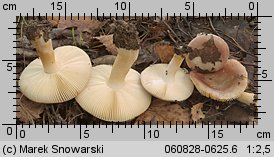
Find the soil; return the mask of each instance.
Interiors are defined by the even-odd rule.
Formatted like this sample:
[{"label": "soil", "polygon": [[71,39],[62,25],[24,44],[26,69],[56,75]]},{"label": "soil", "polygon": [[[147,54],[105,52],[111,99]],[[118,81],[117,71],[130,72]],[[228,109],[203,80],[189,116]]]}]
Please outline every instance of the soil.
[{"label": "soil", "polygon": [[130,23],[124,22],[126,21],[118,20],[120,21],[115,21],[114,26],[115,28],[113,32],[114,32],[113,38],[113,42],[117,47],[118,48],[124,48],[128,50],[135,50],[139,49],[139,40],[138,33],[136,29],[135,25],[134,25]]},{"label": "soil", "polygon": [[[132,68],[140,72],[151,64],[161,63],[161,59],[154,51],[154,45],[160,42],[168,43],[176,49],[180,47],[187,48],[187,44],[199,33],[211,33],[219,36],[225,40],[228,44],[230,49],[230,58],[236,59],[242,63],[247,69],[249,77],[249,84],[246,91],[251,92],[257,92],[256,84],[254,74],[258,71],[253,67],[258,65],[253,62],[258,59],[255,55],[258,51],[254,49],[258,45],[254,43],[258,39],[253,35],[257,32],[253,29],[258,26],[254,24],[255,18],[250,18],[236,17],[227,19],[215,17],[212,19],[203,18],[197,19],[183,17],[169,18],[164,18],[164,20],[148,18],[147,17],[134,19],[134,17],[129,20],[125,19],[125,21],[136,27],[140,43],[140,53],[138,59]],[[21,35],[17,37],[20,42],[17,46],[20,46],[17,50],[19,60],[16,65],[21,66],[17,68],[17,72],[21,73],[28,64],[37,57],[35,49],[27,37],[29,31],[33,27],[40,27],[46,39],[52,39],[53,47],[55,48],[64,45],[74,45],[83,49],[90,56],[91,61],[107,55],[114,55],[108,51],[104,43],[102,43],[94,37],[113,34],[113,29],[112,24],[116,24],[114,18],[98,22],[98,21],[81,25],[81,20],[75,20],[72,25],[62,23],[62,28],[57,25],[62,22],[55,17],[50,20],[46,20],[44,16],[38,19],[38,17],[26,19],[26,17],[21,19],[18,27],[22,27],[18,31]],[[252,106],[248,106],[236,100],[225,102],[220,102],[204,97],[195,88],[193,94],[187,100],[180,102],[174,102],[184,109],[190,112],[191,107],[197,104],[203,104],[202,111],[205,116],[203,120],[204,123],[217,124],[239,124],[252,123],[253,121],[258,122],[254,118],[258,116],[255,112],[257,107]],[[77,103],[74,99],[60,104],[36,104],[24,98],[24,102],[20,101],[16,102],[24,107],[24,104],[43,105],[43,110],[39,109],[39,113],[34,116],[28,116],[17,113],[19,118],[19,123],[54,124],[81,124],[95,124],[102,123],[101,120],[84,111]],[[127,123],[136,124],[138,120],[142,121],[139,116]],[[120,42],[119,47],[132,48],[132,45],[122,45],[126,42]],[[180,66],[189,70],[185,62]],[[32,108],[28,107],[23,110],[30,110],[33,115]],[[166,124],[169,124],[169,119],[165,117]],[[154,119],[145,119],[147,123]],[[157,102],[155,97],[152,102]],[[161,109],[162,115],[165,111]],[[85,19],[90,20],[90,16]],[[137,44],[133,44],[134,49]],[[128,29],[121,29],[124,31]],[[150,108],[149,112],[152,112]]]}]

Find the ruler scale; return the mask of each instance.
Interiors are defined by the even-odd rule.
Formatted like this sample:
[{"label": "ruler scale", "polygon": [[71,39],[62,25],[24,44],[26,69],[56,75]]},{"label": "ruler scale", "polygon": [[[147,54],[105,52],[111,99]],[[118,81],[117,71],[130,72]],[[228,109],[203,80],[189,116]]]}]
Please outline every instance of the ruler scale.
[{"label": "ruler scale", "polygon": [[[0,136],[1,156],[29,156],[33,155],[44,156],[89,156],[93,155],[104,156],[149,156],[197,156],[274,156],[274,144],[272,135],[274,128],[273,124],[274,112],[272,101],[273,85],[272,78],[274,65],[272,60],[274,57],[273,53],[274,49],[272,41],[273,28],[272,2],[268,0],[264,1],[238,1],[234,0],[221,2],[216,0],[202,1],[182,1],[178,0],[153,2],[141,0],[137,1],[93,1],[43,1],[39,2],[34,0],[24,1],[13,1],[1,0],[2,34],[1,72],[2,76],[1,86],[2,106],[0,113]],[[258,40],[253,42],[256,44],[254,57],[254,69],[258,69],[254,76],[255,88],[259,89],[255,94],[258,101],[257,110],[253,113],[257,115],[252,123],[246,121],[232,124],[227,121],[222,121],[218,124],[206,122],[199,124],[190,122],[186,124],[179,122],[174,125],[170,122],[152,124],[152,121],[145,123],[140,121],[136,124],[121,122],[115,123],[101,121],[97,125],[92,122],[59,122],[39,124],[34,123],[18,123],[19,119],[16,115],[20,106],[16,102],[20,87],[16,83],[19,79],[20,74],[16,69],[21,67],[16,63],[20,62],[16,49],[21,48],[17,39],[22,33],[21,24],[17,17],[28,20],[37,16],[40,20],[41,17],[50,18],[56,17],[70,20],[74,17],[89,20],[96,19],[102,21],[115,19],[126,20],[147,19],[159,20],[168,19],[183,19],[200,20],[204,18],[212,25],[211,19],[215,18],[226,21],[243,18],[248,19],[257,19],[254,23],[257,27],[253,30],[253,34]],[[41,151],[30,152],[36,145]],[[77,149],[83,149],[83,151],[77,153]]]}]

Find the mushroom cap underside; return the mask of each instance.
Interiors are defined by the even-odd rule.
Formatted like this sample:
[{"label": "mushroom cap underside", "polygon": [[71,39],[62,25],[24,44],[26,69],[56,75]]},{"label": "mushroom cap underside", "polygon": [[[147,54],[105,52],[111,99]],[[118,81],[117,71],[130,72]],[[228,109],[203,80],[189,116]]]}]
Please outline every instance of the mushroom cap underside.
[{"label": "mushroom cap underside", "polygon": [[194,87],[194,86],[188,75],[185,70],[181,69],[178,70],[173,77],[167,77],[166,72],[166,71],[168,64],[157,64],[147,67],[141,74],[141,81],[143,86],[149,93],[158,98],[163,100],[170,101],[182,101],[186,99],[192,94]]},{"label": "mushroom cap underside", "polygon": [[126,76],[124,84],[120,89],[114,89],[108,86],[108,80],[113,66],[107,65],[99,65],[92,68],[91,71],[91,76],[89,82],[87,86],[76,98],[76,100],[82,108],[94,116],[103,120],[116,122],[119,121],[126,121],[134,118],[143,113],[149,106],[151,102],[151,95],[146,92],[143,88],[140,81],[140,74],[136,71],[131,68]]},{"label": "mushroom cap underside", "polygon": [[58,103],[62,102],[67,101],[75,97],[83,90],[87,83],[90,75],[91,62],[88,56],[84,51],[77,47],[73,46],[62,46],[64,47],[59,47],[54,50],[54,53],[57,66],[57,72],[49,74],[44,72],[43,66],[41,60],[38,58],[33,61],[25,68],[20,77],[19,83],[21,92],[31,100],[36,102],[43,103]]}]

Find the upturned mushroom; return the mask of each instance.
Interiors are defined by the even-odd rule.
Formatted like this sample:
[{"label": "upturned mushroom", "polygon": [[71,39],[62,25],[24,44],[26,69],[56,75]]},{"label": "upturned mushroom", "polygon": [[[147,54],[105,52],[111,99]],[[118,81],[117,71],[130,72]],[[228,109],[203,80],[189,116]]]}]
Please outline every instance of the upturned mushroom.
[{"label": "upturned mushroom", "polygon": [[244,66],[236,60],[232,59],[229,59],[222,69],[213,73],[200,73],[193,71],[190,72],[190,77],[198,91],[203,95],[212,99],[220,101],[227,101],[231,100],[236,99],[241,96],[242,92],[243,93],[247,86],[248,82],[248,75],[246,70]]},{"label": "upturned mushroom", "polygon": [[84,51],[77,47],[73,46],[65,46],[59,47],[53,50],[52,43],[50,39],[46,42],[44,40],[43,35],[38,32],[32,30],[27,33],[32,33],[34,34],[29,34],[39,57],[33,61],[25,68],[21,74],[19,82],[21,92],[28,98],[33,101],[41,103],[59,103],[67,101],[76,97],[84,88],[87,84],[90,74],[91,63],[88,55]]},{"label": "upturned mushroom", "polygon": [[229,55],[229,49],[227,44],[224,40],[217,36],[212,34],[199,34],[187,45],[192,49],[185,55],[187,64],[193,71],[190,72],[190,77],[195,86],[200,93],[205,96],[219,101],[227,101],[235,99],[239,101],[248,105],[256,104],[255,98],[253,93],[244,92],[247,86],[248,82],[248,76],[247,72],[245,68],[241,63],[236,60],[232,59],[228,59]]},{"label": "upturned mushroom", "polygon": [[188,74],[187,74],[185,69],[180,68],[181,63],[183,62],[183,58],[179,55],[175,54],[174,55],[169,64],[155,64],[148,67],[141,73],[141,81],[143,86],[149,93],[158,98],[163,100],[170,101],[182,101],[186,99],[192,94],[194,87],[194,86],[190,79]]},{"label": "upturned mushroom", "polygon": [[256,105],[257,103],[254,93],[244,92],[247,87],[248,81],[248,77],[247,72],[244,66],[236,60],[232,59],[229,59],[226,65],[220,70],[216,72],[212,73],[203,73],[193,72],[195,71],[190,72],[190,77],[198,91],[203,95],[218,101],[228,101],[236,99],[237,100],[247,105]]},{"label": "upturned mushroom", "polygon": [[186,57],[186,62],[189,68],[190,68],[194,71],[203,72],[214,72],[219,70],[223,68],[227,61],[229,56],[229,48],[226,42],[221,38],[215,35],[211,34],[201,34],[203,33],[199,34],[192,40],[190,42],[188,45],[191,49],[191,51],[190,52],[186,54],[185,59]]},{"label": "upturned mushroom", "polygon": [[139,44],[138,42],[139,38],[135,26],[127,23],[123,21],[116,21],[115,24],[113,39],[114,44],[117,46],[118,54],[113,65],[114,66],[106,65],[100,65],[96,66],[91,69],[91,75],[87,87],[76,98],[76,100],[82,108],[88,112],[96,117],[106,121],[111,121],[115,122],[120,121],[126,121],[134,118],[144,112],[149,106],[151,102],[151,95],[146,92],[143,88],[140,81],[140,74],[136,71],[130,68],[136,60],[138,56],[139,52]]}]

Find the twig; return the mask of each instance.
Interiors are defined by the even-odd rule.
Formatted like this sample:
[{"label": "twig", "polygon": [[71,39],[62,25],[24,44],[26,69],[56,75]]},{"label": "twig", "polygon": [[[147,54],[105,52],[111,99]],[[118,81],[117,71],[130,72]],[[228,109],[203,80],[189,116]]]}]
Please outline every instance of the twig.
[{"label": "twig", "polygon": [[242,51],[246,53],[248,52],[242,47],[241,46],[234,38],[226,34],[223,34],[226,36],[231,39],[234,43],[234,45],[240,49]]},{"label": "twig", "polygon": [[208,18],[209,20],[210,25],[213,32],[219,36],[221,35],[218,33],[213,25],[212,20],[211,22],[211,18]]},{"label": "twig", "polygon": [[144,42],[143,41],[148,35],[147,31],[146,33],[142,34],[140,37],[140,42]]},{"label": "twig", "polygon": [[224,24],[226,23],[224,18],[221,16],[221,19]]},{"label": "twig", "polygon": [[209,116],[206,116],[205,119],[207,119],[218,116],[219,115],[223,115],[223,113],[222,112],[218,112]]},{"label": "twig", "polygon": [[141,42],[149,35],[148,31],[149,32],[147,28],[142,25],[142,22],[140,26],[145,30],[145,34],[144,32],[140,37],[140,42]]},{"label": "twig", "polygon": [[178,45],[177,41],[175,41],[175,40],[171,35],[169,30],[167,31],[170,38],[175,44],[176,45]]},{"label": "twig", "polygon": [[190,22],[187,22],[187,21],[186,17],[183,17],[184,20],[187,24],[190,32],[192,32],[192,30]]},{"label": "twig", "polygon": [[253,54],[247,51],[242,47],[241,46],[234,38],[226,34],[224,34],[225,36],[232,40],[233,41],[228,40],[228,41],[238,48],[243,52],[244,52],[249,55],[255,58],[256,58],[258,57]]},{"label": "twig", "polygon": [[[173,30],[163,19],[163,22],[173,34],[181,44],[182,41],[181,40]],[[177,46],[177,42],[175,42],[176,44]]]},{"label": "twig", "polygon": [[235,104],[236,103],[231,103],[231,104],[226,107],[227,108],[222,109],[222,112],[227,111],[231,106]]},{"label": "twig", "polygon": [[70,124],[74,119],[80,116],[84,115],[84,113],[81,113],[71,118],[68,123]]},{"label": "twig", "polygon": [[[51,107],[51,108],[55,116],[56,120],[64,122],[65,120],[60,116],[61,115],[56,112],[60,112],[57,110],[59,110],[59,106],[58,105],[56,111],[53,106],[52,104]],[[58,118],[60,119],[57,119]]]},{"label": "twig", "polygon": [[242,63],[241,64],[248,66],[256,66],[258,65],[254,64],[242,61],[238,61]]},{"label": "twig", "polygon": [[178,29],[186,35],[191,38],[194,38],[192,36],[187,33],[180,27],[179,23],[177,23],[177,25]]},{"label": "twig", "polygon": [[254,34],[255,29],[259,27],[258,26],[257,24],[253,29],[251,33]]}]

